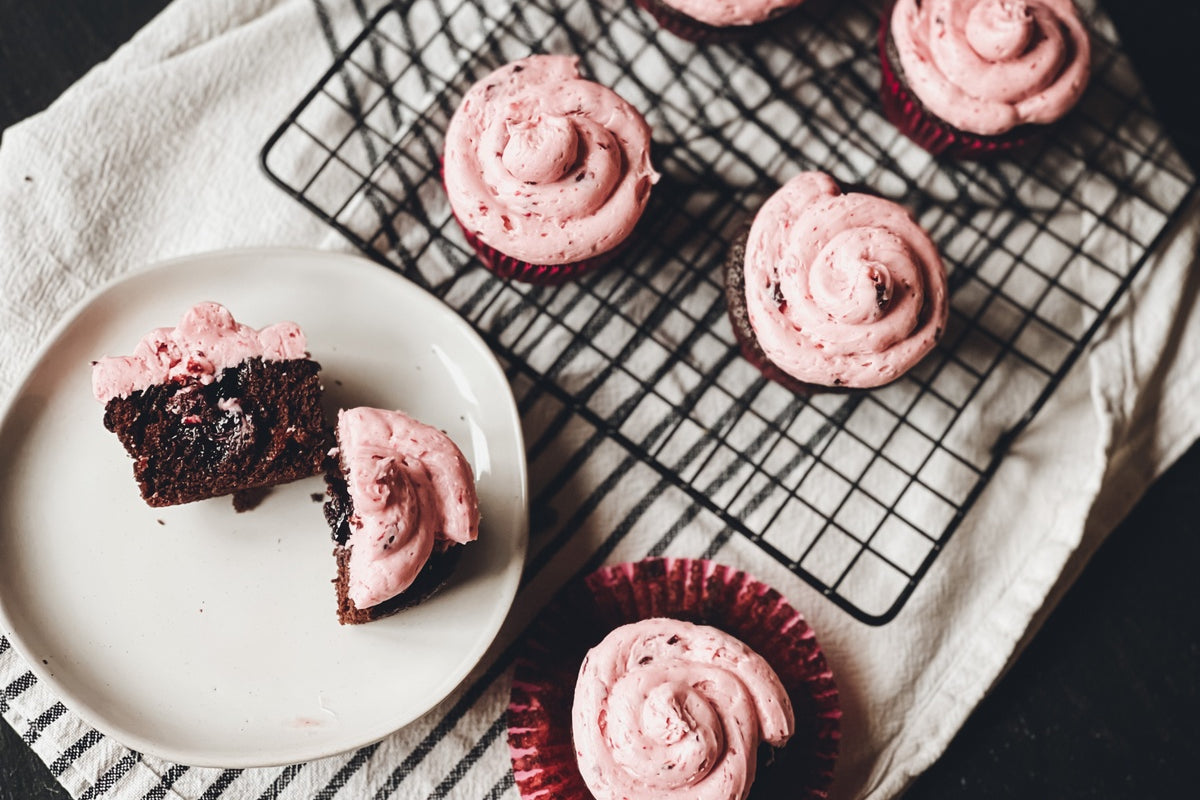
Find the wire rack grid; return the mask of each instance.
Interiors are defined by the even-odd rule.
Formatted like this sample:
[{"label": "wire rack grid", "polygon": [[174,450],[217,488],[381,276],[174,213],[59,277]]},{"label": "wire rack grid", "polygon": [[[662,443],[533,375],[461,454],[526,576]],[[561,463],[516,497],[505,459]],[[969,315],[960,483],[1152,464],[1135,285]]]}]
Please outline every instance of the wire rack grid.
[{"label": "wire rack grid", "polygon": [[[527,381],[523,410],[547,396],[590,423],[722,520],[731,535],[744,536],[862,622],[881,625],[894,618],[997,469],[1012,439],[1047,401],[1192,193],[1194,180],[1155,120],[1105,18],[1092,15],[1094,71],[1082,105],[1035,150],[1009,162],[940,164],[885,122],[878,103],[877,2],[810,2],[757,42],[732,46],[693,46],[662,30],[630,2],[581,0],[405,0],[386,7],[368,23],[268,141],[261,157],[270,178],[370,256],[431,290],[475,326],[517,379]],[[910,208],[945,254],[952,294],[951,322],[938,349],[904,378],[871,393],[795,395],[764,379],[740,357],[725,311],[720,270],[731,240],[780,182],[802,169],[821,169],[848,183],[865,184]],[[440,181],[441,134],[466,89],[490,70],[535,51],[576,54],[583,75],[611,87],[645,113],[654,135],[654,163],[663,176],[620,263],[567,285],[547,289],[500,280],[479,266],[450,213]]]}]

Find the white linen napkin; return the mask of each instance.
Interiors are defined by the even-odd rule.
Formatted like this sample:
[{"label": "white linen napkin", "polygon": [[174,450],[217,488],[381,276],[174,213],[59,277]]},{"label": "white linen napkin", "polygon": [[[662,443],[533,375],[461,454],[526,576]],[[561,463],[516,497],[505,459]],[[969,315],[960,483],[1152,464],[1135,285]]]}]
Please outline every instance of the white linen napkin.
[{"label": "white linen napkin", "polygon": [[[1195,206],[1162,243],[1088,352],[1013,446],[999,471],[897,618],[881,628],[857,623],[748,540],[724,535],[722,523],[672,487],[648,493],[658,478],[612,441],[599,440],[568,488],[548,499],[560,520],[581,519],[579,532],[521,591],[505,637],[513,637],[553,592],[600,550],[608,562],[637,559],[658,548],[663,529],[681,526],[661,551],[672,556],[708,555],[751,572],[780,590],[813,624],[838,679],[845,716],[833,797],[878,799],[895,796],[940,753],[1102,539],[1157,477],[1200,435],[1200,310]],[[255,163],[264,141],[331,64],[333,46],[349,43],[376,6],[308,0],[179,0],[44,112],[4,132],[0,160],[0,405],[8,403],[38,346],[69,309],[106,281],[149,263],[186,254],[253,244],[349,249],[345,240],[266,180]],[[199,798],[416,796],[515,797],[503,722],[511,671],[492,654],[460,689],[418,722],[358,752],[287,767],[240,770],[190,768],[131,751],[87,726],[38,681],[5,639],[0,639],[0,710],[73,796]],[[532,494],[553,483],[560,465],[550,456],[531,461]],[[530,442],[551,425],[552,411],[534,403],[523,420]],[[573,418],[557,435],[565,448],[578,445],[593,434],[587,423]],[[556,522],[534,523],[533,558]],[[590,508],[589,495],[613,475],[617,483]],[[298,163],[315,155],[301,147],[284,154]]]}]

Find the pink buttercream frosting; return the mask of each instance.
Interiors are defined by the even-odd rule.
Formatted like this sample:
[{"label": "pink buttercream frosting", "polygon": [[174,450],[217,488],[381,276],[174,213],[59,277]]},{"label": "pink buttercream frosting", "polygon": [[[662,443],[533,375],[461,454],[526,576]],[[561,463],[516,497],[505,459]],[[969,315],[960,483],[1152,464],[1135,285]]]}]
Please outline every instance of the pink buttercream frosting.
[{"label": "pink buttercream frosting", "polygon": [[659,177],[649,162],[650,132],[641,114],[612,90],[580,78],[575,57],[544,55],[533,56],[508,64],[472,86],[448,125],[444,155],[444,179],[452,210],[460,222],[486,244],[510,256],[535,264],[554,265],[578,262],[613,249],[629,235],[645,208],[651,186]]},{"label": "pink buttercream frosting", "polygon": [[948,316],[947,286],[942,260],[929,236],[902,206],[877,196],[855,193],[843,194],[830,176],[813,171],[796,176],[770,197],[755,217],[746,246],[744,269],[748,317],[762,351],[776,366],[803,382],[827,386],[870,387],[884,384],[900,376],[924,356],[940,337]]},{"label": "pink buttercream frosting", "polygon": [[283,322],[258,330],[237,322],[226,308],[216,302],[198,303],[186,312],[177,327],[155,329],[146,334],[129,356],[104,357],[94,363],[92,378],[94,396],[101,402],[128,395],[160,383],[180,382],[193,377],[205,384],[212,383],[223,370],[255,357],[270,361],[306,358],[306,339],[299,326],[291,322]]},{"label": "pink buttercream frosting", "polygon": [[699,21],[712,26],[719,27],[757,24],[801,4],[804,0],[661,0],[667,5]]},{"label": "pink buttercream frosting", "polygon": [[339,456],[354,512],[350,519],[348,595],[359,609],[369,608],[408,589],[436,548],[473,541],[478,537],[479,509],[472,470],[458,447],[445,433],[399,412],[361,407],[339,411],[337,429]]},{"label": "pink buttercream frosting", "polygon": [[1072,0],[897,0],[891,20],[891,34],[908,87],[933,114],[960,130],[987,136],[1002,134],[1023,123],[1045,124],[1058,120],[1077,103],[1087,84],[1090,67],[1090,41]]},{"label": "pink buttercream frosting", "polygon": [[766,661],[739,640],[715,628],[672,619],[654,618],[618,627],[587,654],[578,677],[572,711],[572,730],[578,766],[588,788],[598,800],[619,800],[623,798],[685,798],[689,800],[744,800],[754,780],[760,741],[782,747],[794,732],[792,704],[778,677]]}]

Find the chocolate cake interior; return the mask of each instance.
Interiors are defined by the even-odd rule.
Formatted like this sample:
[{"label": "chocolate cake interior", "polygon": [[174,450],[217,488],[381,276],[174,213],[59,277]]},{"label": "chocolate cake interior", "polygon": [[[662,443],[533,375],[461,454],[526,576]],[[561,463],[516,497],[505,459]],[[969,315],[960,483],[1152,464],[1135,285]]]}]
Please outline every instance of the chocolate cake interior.
[{"label": "chocolate cake interior", "polygon": [[324,506],[324,512],[334,543],[337,572],[334,581],[336,591],[338,620],[342,624],[359,624],[385,617],[420,603],[438,591],[449,579],[460,557],[461,548],[451,543],[437,543],[429,559],[407,590],[383,602],[365,609],[358,608],[349,596],[350,520],[354,513],[353,502],[349,495],[340,462],[335,456],[326,460],[325,471],[328,499]]},{"label": "chocolate cake interior", "polygon": [[320,404],[319,364],[309,359],[266,361],[257,357],[223,370],[215,381],[205,384],[196,379],[155,385],[125,397],[112,398],[105,406],[104,425],[116,434],[134,462],[134,474],[145,502],[154,507],[180,504],[293,481],[319,473],[332,440]]}]

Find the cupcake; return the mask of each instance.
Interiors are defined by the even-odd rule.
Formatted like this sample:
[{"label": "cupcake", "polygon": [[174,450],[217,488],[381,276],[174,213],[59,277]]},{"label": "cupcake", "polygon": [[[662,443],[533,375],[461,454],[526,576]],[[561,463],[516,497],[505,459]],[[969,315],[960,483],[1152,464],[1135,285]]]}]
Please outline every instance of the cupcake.
[{"label": "cupcake", "polygon": [[640,113],[610,89],[580,77],[575,57],[543,55],[528,57],[502,67],[471,87],[447,126],[442,175],[452,211],[485,266],[504,277],[535,283],[554,283],[575,277],[606,263],[627,240],[647,205],[650,189],[659,177],[650,164],[650,130]]},{"label": "cupcake", "polygon": [[508,713],[510,750],[517,787],[525,799],[587,800],[654,795],[737,800],[781,796],[801,799],[826,797],[838,748],[840,711],[835,683],[810,627],[779,593],[739,571],[701,559],[650,559],[607,567],[567,586],[537,619],[520,645]]},{"label": "cupcake", "polygon": [[1090,67],[1090,41],[1072,0],[897,0],[884,14],[879,41],[882,69],[882,98],[886,117],[905,134],[934,155],[968,159],[999,155],[1024,147],[1076,105],[1087,85]]},{"label": "cupcake", "polygon": [[339,411],[336,433],[337,445],[326,468],[327,495],[325,514],[335,541],[337,615],[341,624],[360,624],[387,616],[426,599],[447,581],[463,545],[478,539],[479,509],[473,474],[460,449],[445,433],[397,411],[361,407]]},{"label": "cupcake", "polygon": [[661,26],[682,38],[699,43],[731,41],[749,37],[764,31],[766,22],[775,20],[799,6],[804,0],[725,0],[721,3],[710,0],[636,0],[637,4],[651,14]]},{"label": "cupcake", "polygon": [[766,661],[742,642],[719,629],[670,618],[652,618],[620,626],[586,654],[577,681],[572,712],[572,727],[577,763],[585,783],[596,800],[616,800],[643,795],[669,793],[720,800],[745,800],[754,782],[760,742],[776,748],[784,746],[794,733],[792,705],[778,676]]},{"label": "cupcake", "polygon": [[844,194],[830,175],[808,171],[786,182],[758,211],[748,231],[735,242],[725,266],[725,288],[731,322],[742,353],[768,377],[800,393],[831,388],[858,389],[877,387],[897,379],[929,353],[942,335],[948,316],[948,293],[945,271],[935,244],[904,207],[883,198],[859,192]]}]

